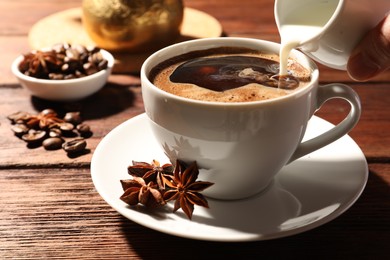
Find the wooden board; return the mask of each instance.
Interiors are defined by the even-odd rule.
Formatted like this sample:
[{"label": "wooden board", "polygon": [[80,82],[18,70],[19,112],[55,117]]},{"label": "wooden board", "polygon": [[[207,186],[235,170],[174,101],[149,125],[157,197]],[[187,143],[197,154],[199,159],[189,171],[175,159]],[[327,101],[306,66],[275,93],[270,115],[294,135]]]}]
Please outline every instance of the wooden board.
[{"label": "wooden board", "polygon": [[[32,49],[39,49],[52,46],[57,43],[66,42],[73,44],[81,44],[87,46],[92,46],[96,45],[84,29],[82,22],[82,12],[81,8],[74,8],[52,14],[42,19],[32,26],[29,33],[29,44]],[[222,26],[215,18],[201,11],[190,8],[185,8],[181,32],[178,42],[192,39],[201,38],[218,37],[222,35]],[[119,53],[113,53],[116,60],[114,69],[114,73],[138,73],[143,61],[152,53],[146,53],[132,54],[123,52]]]}]

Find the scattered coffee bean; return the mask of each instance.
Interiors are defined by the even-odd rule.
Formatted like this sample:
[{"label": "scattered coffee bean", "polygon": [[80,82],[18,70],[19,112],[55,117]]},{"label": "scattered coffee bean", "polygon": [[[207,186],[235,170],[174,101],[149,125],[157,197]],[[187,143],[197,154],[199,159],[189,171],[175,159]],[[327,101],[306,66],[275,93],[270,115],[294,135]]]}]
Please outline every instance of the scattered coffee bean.
[{"label": "scattered coffee bean", "polygon": [[80,115],[80,112],[69,112],[65,114],[64,119],[66,122],[71,123],[74,125],[77,125],[81,123],[82,121],[82,119]]},{"label": "scattered coffee bean", "polygon": [[7,116],[7,117],[11,122],[15,124],[19,123],[23,123],[29,119],[30,119],[31,115],[31,114],[28,113],[23,111],[20,111],[16,112]]},{"label": "scattered coffee bean", "polygon": [[22,135],[22,139],[28,143],[32,143],[36,144],[37,143],[41,143],[44,139],[46,135],[46,131],[40,130],[30,129],[26,134]]},{"label": "scattered coffee bean", "polygon": [[[56,150],[62,148],[72,157],[81,155],[90,151],[86,149],[87,143],[85,139],[93,135],[89,126],[89,125],[82,123],[80,112],[67,112],[64,117],[60,118],[55,110],[51,109],[46,109],[37,114],[32,114],[20,111],[7,116],[7,117],[11,122],[11,129],[15,135],[26,142],[28,148],[36,148],[42,145],[47,150]],[[66,142],[64,141],[70,138],[74,138],[76,139]]]},{"label": "scattered coffee bean", "polygon": [[58,137],[50,137],[46,139],[42,142],[43,147],[47,150],[57,150],[61,148],[63,143],[64,142],[62,138]]},{"label": "scattered coffee bean", "polygon": [[49,109],[45,109],[40,112],[39,115],[49,117],[49,116],[52,117],[56,117],[58,116],[57,112],[52,109],[48,108]]},{"label": "scattered coffee bean", "polygon": [[84,124],[78,124],[76,128],[80,135],[80,136],[84,137],[92,135],[91,134],[90,126],[86,124],[82,123]]},{"label": "scattered coffee bean", "polygon": [[49,137],[62,137],[62,131],[58,128],[51,128],[49,131]]},{"label": "scattered coffee bean", "polygon": [[66,142],[62,145],[62,148],[68,153],[77,153],[81,152],[85,150],[87,144],[84,138],[77,138],[70,141]]},{"label": "scattered coffee bean", "polygon": [[60,123],[58,124],[59,128],[62,132],[63,133],[67,133],[71,132],[74,128],[74,125],[72,123],[64,122],[62,123]]},{"label": "scattered coffee bean", "polygon": [[21,136],[25,134],[28,133],[29,129],[25,124],[21,123],[16,123],[16,124],[11,126],[11,130],[16,134],[14,135]]}]

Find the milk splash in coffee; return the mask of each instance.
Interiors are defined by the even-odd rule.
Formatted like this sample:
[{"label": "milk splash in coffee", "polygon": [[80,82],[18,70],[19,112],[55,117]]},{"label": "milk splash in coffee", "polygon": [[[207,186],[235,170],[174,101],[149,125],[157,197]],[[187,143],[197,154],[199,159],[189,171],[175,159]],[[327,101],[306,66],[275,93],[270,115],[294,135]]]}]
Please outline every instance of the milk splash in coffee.
[{"label": "milk splash in coffee", "polygon": [[[281,38],[281,47],[279,55],[280,57],[280,75],[287,75],[287,64],[289,55],[292,49],[297,48],[307,41],[315,37],[320,34],[334,13],[339,3],[339,0],[333,0],[311,1],[305,0],[303,1],[294,1],[294,5],[296,3],[295,9],[283,10],[283,12],[279,12],[279,31]],[[279,5],[283,4],[283,0],[279,0]]]}]

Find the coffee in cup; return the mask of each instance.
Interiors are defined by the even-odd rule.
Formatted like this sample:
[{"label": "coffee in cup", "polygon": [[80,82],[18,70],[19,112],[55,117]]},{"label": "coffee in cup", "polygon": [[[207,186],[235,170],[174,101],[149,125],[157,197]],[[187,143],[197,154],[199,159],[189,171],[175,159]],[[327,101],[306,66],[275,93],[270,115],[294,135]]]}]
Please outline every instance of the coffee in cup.
[{"label": "coffee in cup", "polygon": [[195,51],[187,53],[174,57],[163,62],[154,67],[149,75],[150,80],[158,87],[165,91],[182,97],[205,101],[218,102],[242,102],[266,100],[287,95],[294,91],[307,85],[310,80],[311,71],[307,69],[294,60],[289,60],[289,74],[285,76],[279,76],[279,55],[272,53],[265,53],[254,49],[234,47],[219,47],[200,51]]}]

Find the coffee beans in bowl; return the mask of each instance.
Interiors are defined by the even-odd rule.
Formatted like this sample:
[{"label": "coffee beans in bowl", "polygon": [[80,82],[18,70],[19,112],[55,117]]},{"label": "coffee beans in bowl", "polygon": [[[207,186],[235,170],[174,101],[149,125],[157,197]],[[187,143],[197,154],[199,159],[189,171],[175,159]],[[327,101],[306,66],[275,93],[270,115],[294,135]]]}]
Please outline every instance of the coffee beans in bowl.
[{"label": "coffee beans in bowl", "polygon": [[104,86],[112,70],[114,63],[114,58],[110,53],[104,50],[94,47],[89,48],[81,45],[73,45],[65,43],[53,45],[51,48],[40,50],[33,50],[16,58],[11,67],[12,71],[22,85],[31,91],[32,94],[41,98],[54,101],[72,101],[84,98],[96,92]]}]

